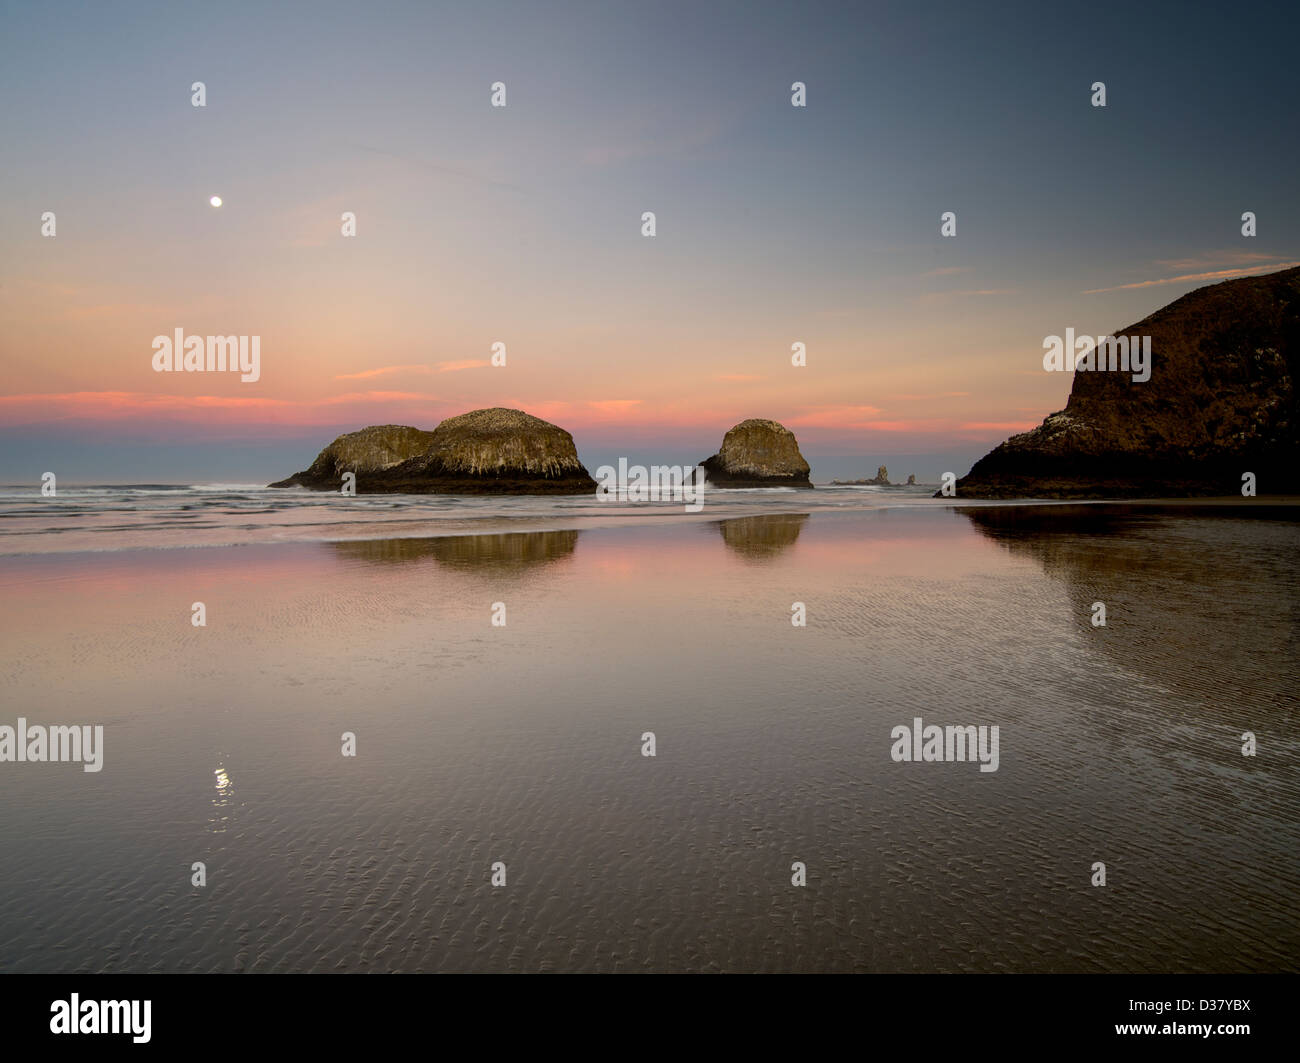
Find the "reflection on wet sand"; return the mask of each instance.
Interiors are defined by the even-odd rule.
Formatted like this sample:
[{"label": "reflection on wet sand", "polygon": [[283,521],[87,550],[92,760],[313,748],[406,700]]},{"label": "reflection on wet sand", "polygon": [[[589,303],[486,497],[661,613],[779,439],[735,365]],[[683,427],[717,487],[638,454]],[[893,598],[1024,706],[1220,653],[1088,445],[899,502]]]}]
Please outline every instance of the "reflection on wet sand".
[{"label": "reflection on wet sand", "polygon": [[[1031,558],[1068,590],[1074,627],[1117,663],[1169,689],[1209,702],[1267,711],[1297,703],[1295,670],[1278,668],[1278,661],[1295,661],[1300,643],[1300,604],[1294,594],[1294,559],[1300,551],[1300,510],[1226,509],[1091,505],[969,508],[954,509],[983,534],[1016,555]],[[1093,626],[1096,602],[1106,605],[1106,626]]]},{"label": "reflection on wet sand", "polygon": [[576,530],[560,530],[438,537],[335,542],[331,545],[343,558],[380,563],[408,562],[431,558],[440,564],[462,570],[512,571],[542,565],[569,558],[574,552],[580,532]]},{"label": "reflection on wet sand", "polygon": [[807,513],[794,514],[778,514],[720,520],[717,525],[725,544],[735,553],[744,559],[759,561],[769,560],[785,551],[794,544],[809,517]]}]

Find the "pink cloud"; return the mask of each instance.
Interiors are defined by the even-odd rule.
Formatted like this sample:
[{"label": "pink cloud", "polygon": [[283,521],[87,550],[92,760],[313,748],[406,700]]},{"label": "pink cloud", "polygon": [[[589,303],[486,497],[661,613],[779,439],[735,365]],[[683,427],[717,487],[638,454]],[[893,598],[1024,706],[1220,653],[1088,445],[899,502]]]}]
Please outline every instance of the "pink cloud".
[{"label": "pink cloud", "polygon": [[834,407],[803,414],[781,421],[788,427],[816,427],[837,428],[866,427],[865,419],[881,413],[881,409],[872,405]]},{"label": "pink cloud", "polygon": [[962,431],[989,431],[1024,432],[1036,427],[1039,422],[969,422],[960,426]]},{"label": "pink cloud", "polygon": [[[78,392],[0,396],[0,423],[21,424],[53,420],[128,421],[143,417],[180,421],[212,423],[202,414],[217,410],[226,412],[228,424],[286,423],[312,424],[336,420],[338,406],[356,406],[358,419],[363,421],[379,407],[406,406],[401,412],[409,421],[414,412],[426,424],[431,418],[430,405],[447,401],[432,394],[395,391],[361,391],[304,401],[255,396],[184,395],[123,392]],[[392,416],[391,408],[384,416]]]},{"label": "pink cloud", "polygon": [[587,406],[601,413],[612,414],[623,413],[641,404],[642,400],[632,399],[613,399],[609,400],[593,400],[586,402]]},{"label": "pink cloud", "polygon": [[904,421],[869,421],[860,426],[874,431],[887,432],[907,432],[922,431],[931,426],[934,422]]}]

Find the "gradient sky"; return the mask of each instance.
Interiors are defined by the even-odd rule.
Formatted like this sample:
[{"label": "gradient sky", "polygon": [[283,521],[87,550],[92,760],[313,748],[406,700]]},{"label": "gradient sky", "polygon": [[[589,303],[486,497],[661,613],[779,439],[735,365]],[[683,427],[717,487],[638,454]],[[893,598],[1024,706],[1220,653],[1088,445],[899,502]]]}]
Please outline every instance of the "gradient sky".
[{"label": "gradient sky", "polygon": [[[265,482],[303,468],[333,435],[377,422],[421,425],[482,406],[515,406],[569,428],[589,469],[618,458],[696,461],[715,451],[726,428],[747,417],[773,417],[794,430],[818,477],[874,474],[877,463],[933,481],[1064,405],[1072,377],[1041,370],[1044,335],[1114,332],[1208,281],[1300,263],[1295,17],[1276,4],[1041,5],[696,3],[2,3],[0,14],[0,482],[34,484],[50,468],[65,482]],[[262,378],[153,372],[151,339],[180,327],[188,333],[260,335]],[[492,342],[507,343],[508,367],[487,365]],[[491,82],[506,82],[508,107],[489,106]],[[957,212],[957,237],[940,237],[940,213]],[[358,236],[340,236],[341,212],[357,213]],[[794,80],[807,83],[808,107],[789,105]],[[1244,210],[1258,214],[1258,237],[1240,236]],[[790,367],[794,341],[808,345],[808,367]],[[206,82],[207,107],[191,107],[191,82]],[[56,212],[58,236],[41,237],[41,213]],[[1095,80],[1106,82],[1108,106],[1090,106]],[[657,213],[658,235],[640,235],[645,210]]]}]

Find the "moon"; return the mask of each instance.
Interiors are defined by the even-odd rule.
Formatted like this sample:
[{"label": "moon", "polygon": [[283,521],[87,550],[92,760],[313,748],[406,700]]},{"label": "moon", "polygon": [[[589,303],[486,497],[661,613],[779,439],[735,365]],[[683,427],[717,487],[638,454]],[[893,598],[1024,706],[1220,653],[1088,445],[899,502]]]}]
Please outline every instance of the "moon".
[{"label": "moon", "polygon": [[210,197],[209,201],[212,207],[216,208],[222,206],[222,200],[220,196],[215,196]]}]

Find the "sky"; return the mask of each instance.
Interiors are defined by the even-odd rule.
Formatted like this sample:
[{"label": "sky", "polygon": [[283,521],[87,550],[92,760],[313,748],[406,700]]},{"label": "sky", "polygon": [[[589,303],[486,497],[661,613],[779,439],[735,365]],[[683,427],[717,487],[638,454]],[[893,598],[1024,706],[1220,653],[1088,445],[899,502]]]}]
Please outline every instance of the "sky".
[{"label": "sky", "polygon": [[[0,3],[0,483],[35,483],[50,469],[64,482],[267,482],[303,468],[334,435],[376,423],[434,427],[442,418],[489,405],[520,408],[569,429],[588,468],[628,459],[694,463],[717,451],[725,429],[748,417],[771,417],[793,430],[818,479],[873,475],[878,464],[932,483],[1066,404],[1072,376],[1042,370],[1044,336],[1116,332],[1204,283],[1300,264],[1295,16],[1278,4],[1017,4],[617,3],[172,3]],[[155,372],[152,340],[181,328],[186,334],[259,336],[261,375]],[[1242,212],[1256,213],[1257,236],[1242,236]],[[791,106],[793,82],[806,84],[806,107]],[[956,236],[941,236],[943,212],[956,213]],[[492,107],[492,83],[505,83],[505,107]],[[506,365],[490,365],[492,344],[505,343]],[[805,344],[807,365],[791,365],[792,344]],[[1106,107],[1092,106],[1095,81],[1105,82]],[[355,214],[356,236],[342,235],[342,213]],[[655,236],[642,235],[644,211],[655,212]],[[55,236],[42,235],[44,212],[55,213]]]}]

